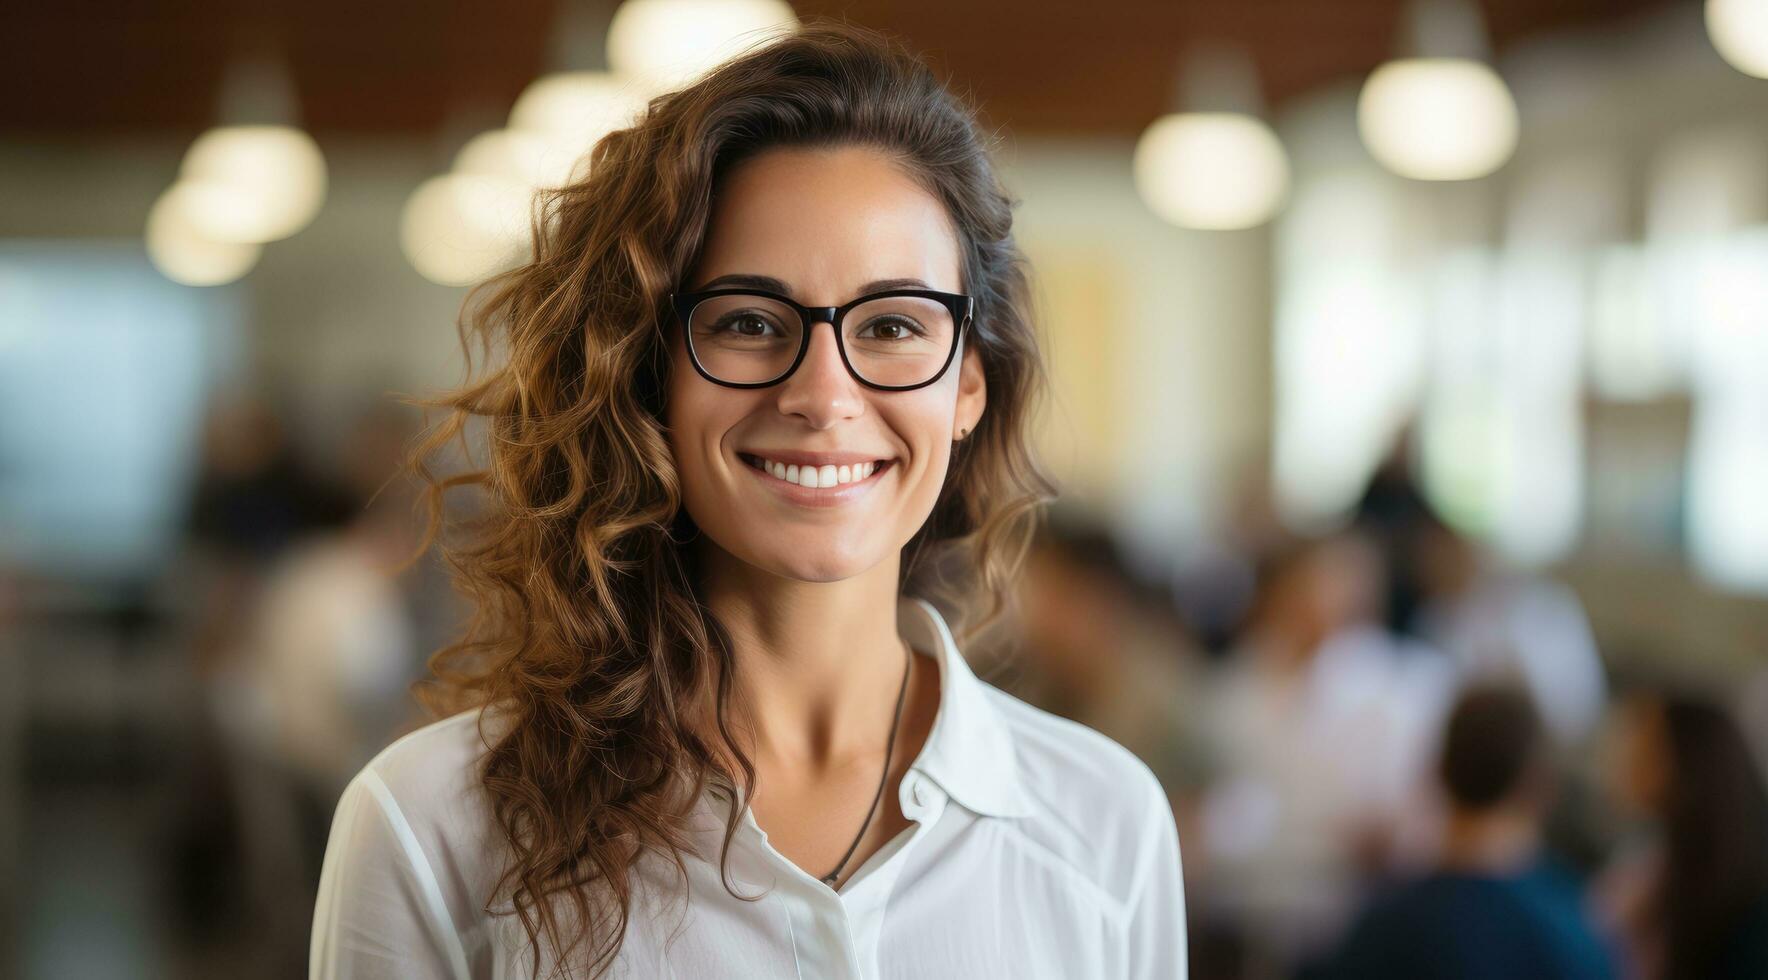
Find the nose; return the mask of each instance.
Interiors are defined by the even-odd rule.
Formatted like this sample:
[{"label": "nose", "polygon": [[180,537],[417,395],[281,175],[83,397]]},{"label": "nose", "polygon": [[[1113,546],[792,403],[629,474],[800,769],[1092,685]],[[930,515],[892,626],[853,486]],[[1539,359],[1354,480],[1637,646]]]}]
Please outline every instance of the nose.
[{"label": "nose", "polygon": [[829,321],[821,320],[811,324],[808,348],[800,365],[778,388],[778,408],[783,414],[800,416],[816,429],[826,429],[843,420],[863,413],[864,395],[859,384],[848,371],[842,360],[833,328],[821,330]]}]

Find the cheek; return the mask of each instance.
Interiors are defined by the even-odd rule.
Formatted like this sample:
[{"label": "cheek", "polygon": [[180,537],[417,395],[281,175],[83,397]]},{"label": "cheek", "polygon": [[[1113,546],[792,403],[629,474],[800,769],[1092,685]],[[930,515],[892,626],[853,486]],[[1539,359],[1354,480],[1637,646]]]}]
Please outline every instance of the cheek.
[{"label": "cheek", "polygon": [[685,379],[678,371],[666,387],[664,418],[666,435],[675,464],[683,502],[699,501],[719,492],[714,485],[716,478],[711,469],[726,432],[744,413],[740,392],[728,392],[703,382],[688,365]]},{"label": "cheek", "polygon": [[683,354],[678,353],[672,362],[670,374],[665,386],[664,418],[672,445],[678,452],[693,456],[697,447],[707,439],[710,430],[726,428],[745,410],[741,404],[743,392],[713,385],[699,376]]},{"label": "cheek", "polygon": [[924,403],[902,406],[903,410],[892,419],[892,425],[901,435],[913,456],[911,494],[917,506],[930,510],[949,474],[952,458],[951,428],[953,415],[952,393],[941,391],[931,395]]}]

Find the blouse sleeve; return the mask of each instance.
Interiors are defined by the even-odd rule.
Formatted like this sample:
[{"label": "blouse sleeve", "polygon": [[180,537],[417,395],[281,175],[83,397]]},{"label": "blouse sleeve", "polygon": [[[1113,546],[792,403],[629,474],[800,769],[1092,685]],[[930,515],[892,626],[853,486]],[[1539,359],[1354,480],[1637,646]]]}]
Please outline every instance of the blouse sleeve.
[{"label": "blouse sleeve", "polygon": [[376,771],[367,767],[348,784],[337,807],[324,857],[310,943],[310,980],[376,980],[396,978],[469,978],[463,943],[452,922],[435,873],[397,801]]},{"label": "blouse sleeve", "polygon": [[1143,877],[1129,907],[1129,977],[1133,980],[1186,980],[1188,973],[1186,914],[1181,859],[1176,822],[1165,792],[1155,792],[1143,851]]}]

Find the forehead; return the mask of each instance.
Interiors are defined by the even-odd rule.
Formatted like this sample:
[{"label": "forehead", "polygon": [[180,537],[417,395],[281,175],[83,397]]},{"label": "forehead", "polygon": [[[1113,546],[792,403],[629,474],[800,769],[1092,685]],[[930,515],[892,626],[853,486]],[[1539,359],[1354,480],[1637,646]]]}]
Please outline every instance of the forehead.
[{"label": "forehead", "polygon": [[872,147],[771,149],[743,162],[726,174],[715,194],[705,247],[690,277],[691,288],[724,274],[766,275],[784,282],[793,298],[810,305],[835,305],[854,297],[866,283],[889,279],[919,279],[930,288],[954,292],[962,289],[957,235],[944,205],[890,157]]}]

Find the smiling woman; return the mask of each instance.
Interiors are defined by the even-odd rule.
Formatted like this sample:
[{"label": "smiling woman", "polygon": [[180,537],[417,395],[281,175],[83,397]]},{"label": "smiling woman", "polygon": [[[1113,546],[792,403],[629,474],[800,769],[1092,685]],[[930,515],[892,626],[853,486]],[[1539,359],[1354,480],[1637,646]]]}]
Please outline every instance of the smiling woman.
[{"label": "smiling woman", "polygon": [[[431,658],[437,681],[419,692],[440,719],[390,745],[351,782],[335,814],[313,926],[314,977],[578,975],[729,977],[1183,977],[1186,944],[1178,842],[1167,798],[1146,767],[1118,745],[988,687],[971,674],[941,605],[972,633],[998,615],[1049,487],[1027,448],[1029,413],[1043,383],[1022,258],[1010,232],[1012,203],[998,185],[971,113],[893,41],[853,28],[816,25],[754,49],[683,90],[656,98],[635,125],[600,142],[584,181],[548,193],[530,262],[485,286],[469,327],[508,358],[464,389],[426,403],[450,410],[411,460],[430,485],[433,537],[449,486],[483,486],[488,507],[447,556],[477,610],[464,638]],[[489,421],[488,465],[459,477],[434,477],[426,461],[477,416]]]}]

